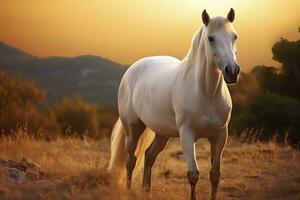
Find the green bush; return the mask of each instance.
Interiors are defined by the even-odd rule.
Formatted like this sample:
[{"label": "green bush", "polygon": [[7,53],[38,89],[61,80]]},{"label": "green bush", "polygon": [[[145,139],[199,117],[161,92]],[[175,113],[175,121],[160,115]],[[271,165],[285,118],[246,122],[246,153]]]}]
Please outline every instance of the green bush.
[{"label": "green bush", "polygon": [[273,93],[265,92],[267,93],[258,93],[250,98],[244,105],[240,113],[235,116],[232,122],[232,128],[239,133],[243,132],[246,129],[251,129],[252,131],[248,133],[259,132],[258,139],[267,140],[271,138],[276,134],[279,142],[283,142],[285,139],[285,135],[288,134],[288,138],[289,142],[296,146],[299,144],[300,138],[300,101],[292,98],[283,96]]},{"label": "green bush", "polygon": [[68,98],[64,98],[61,102],[54,104],[48,112],[53,114],[60,128],[60,131],[63,135],[68,136],[74,135],[82,137],[84,135],[95,137],[100,137],[99,129],[100,131],[99,120],[98,108],[96,105],[90,104],[84,102],[78,97],[72,99]]},{"label": "green bush", "polygon": [[[8,76],[2,72],[0,72],[0,125],[1,133],[8,133],[12,130],[15,130],[22,126],[26,125],[30,132],[35,133],[52,123],[48,120],[46,116],[42,115],[38,109],[42,104],[45,98],[46,94],[45,92],[40,90],[34,83],[12,76]],[[55,127],[53,124],[51,126]]]}]

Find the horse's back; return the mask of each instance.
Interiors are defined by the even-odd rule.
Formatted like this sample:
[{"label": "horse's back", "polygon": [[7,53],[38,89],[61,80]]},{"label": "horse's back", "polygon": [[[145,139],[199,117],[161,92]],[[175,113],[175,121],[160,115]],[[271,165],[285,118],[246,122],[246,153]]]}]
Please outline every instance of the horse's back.
[{"label": "horse's back", "polygon": [[138,83],[145,83],[149,85],[152,82],[157,81],[163,77],[168,78],[164,75],[167,74],[168,77],[176,68],[176,67],[180,61],[176,58],[168,56],[154,56],[152,57],[147,57],[139,60],[130,66],[124,75],[121,81],[120,85],[120,89],[122,89],[122,87],[129,87],[133,90]]},{"label": "horse's back", "polygon": [[[168,56],[154,56],[152,57],[147,57],[139,60],[130,66],[126,73],[125,74],[123,80],[127,76],[138,76],[137,78],[141,81],[140,77],[143,76],[147,76],[151,75],[155,77],[157,77],[165,71],[172,70],[177,66],[180,61],[176,58]],[[134,77],[129,77],[132,78]]]},{"label": "horse's back", "polygon": [[130,120],[142,120],[149,128],[155,129],[155,126],[161,126],[157,123],[164,123],[164,119],[173,120],[173,114],[171,98],[171,90],[177,71],[177,67],[180,61],[174,57],[164,56],[156,56],[154,57],[149,57],[139,60],[129,67],[122,79],[119,90],[118,100],[120,117],[123,117]]}]

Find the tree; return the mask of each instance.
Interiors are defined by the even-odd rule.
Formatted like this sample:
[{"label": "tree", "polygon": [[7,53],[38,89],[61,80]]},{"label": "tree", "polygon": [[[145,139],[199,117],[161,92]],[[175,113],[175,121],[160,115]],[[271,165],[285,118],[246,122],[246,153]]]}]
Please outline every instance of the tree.
[{"label": "tree", "polygon": [[267,66],[261,65],[263,66],[257,66],[252,69],[251,74],[255,77],[259,84],[259,87],[256,87],[262,92],[268,92],[266,91],[273,92],[278,92],[278,90],[281,86],[280,87],[280,82],[279,80],[281,75],[280,74],[280,69],[277,68],[272,66]]},{"label": "tree", "polygon": [[279,92],[286,95],[298,98],[300,98],[300,63],[300,40],[294,41],[290,41],[286,39],[281,39],[279,42],[275,43],[272,49],[273,55],[273,59],[281,63],[282,65],[282,75],[280,78],[279,76],[280,80],[281,87]]}]

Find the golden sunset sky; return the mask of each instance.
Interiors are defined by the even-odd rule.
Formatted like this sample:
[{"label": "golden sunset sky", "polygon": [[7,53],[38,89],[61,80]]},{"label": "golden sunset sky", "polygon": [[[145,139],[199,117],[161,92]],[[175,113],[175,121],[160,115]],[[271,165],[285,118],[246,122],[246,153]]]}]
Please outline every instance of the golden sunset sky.
[{"label": "golden sunset sky", "polygon": [[234,23],[239,35],[238,44],[238,59],[244,71],[248,71],[253,66],[259,64],[273,65],[271,48],[275,41],[282,37],[292,40],[299,38],[298,28],[300,24],[300,0],[294,0],[171,0],[49,0],[0,0],[0,40],[8,44],[42,57],[49,56],[74,56],[84,54],[90,54],[102,56],[124,64],[130,64],[142,57],[154,55],[170,55],[182,59],[188,51],[193,34],[202,25],[201,16],[202,10],[206,8],[211,17],[219,15],[226,16],[231,6],[236,12],[236,19]]}]

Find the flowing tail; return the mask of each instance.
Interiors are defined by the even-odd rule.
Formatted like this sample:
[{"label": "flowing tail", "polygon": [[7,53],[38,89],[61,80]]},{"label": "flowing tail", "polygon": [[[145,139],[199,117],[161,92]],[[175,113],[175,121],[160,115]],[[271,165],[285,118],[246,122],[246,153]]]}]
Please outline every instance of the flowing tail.
[{"label": "flowing tail", "polygon": [[[126,161],[125,138],[125,134],[123,125],[120,119],[118,119],[112,131],[111,140],[111,156],[108,169],[109,171],[119,178],[120,181],[123,181],[125,176],[126,168]],[[144,161],[144,155],[145,151],[149,146],[153,140],[154,138],[154,132],[147,128],[146,128],[142,135],[140,137],[136,148],[135,153],[137,159],[135,168],[133,174],[134,177],[141,169]]]}]

